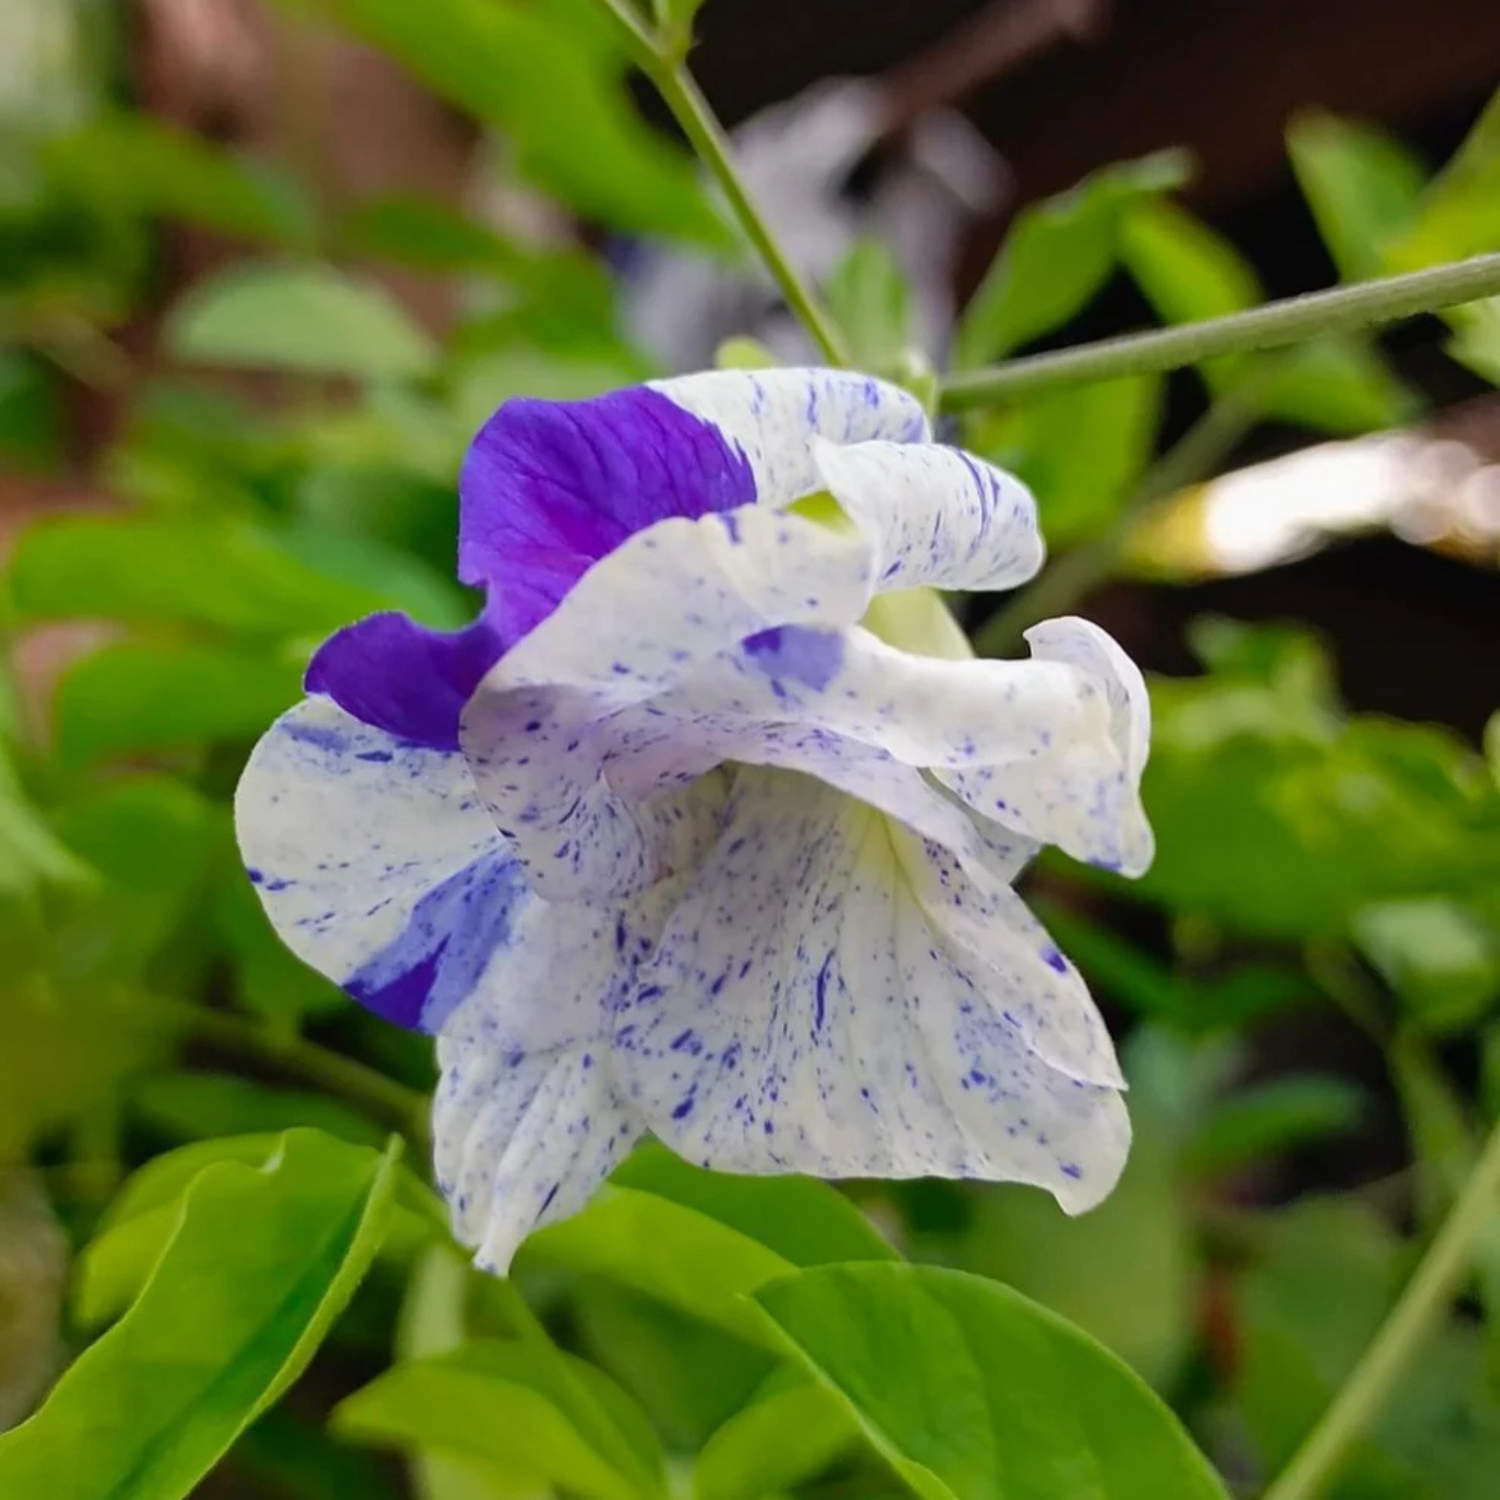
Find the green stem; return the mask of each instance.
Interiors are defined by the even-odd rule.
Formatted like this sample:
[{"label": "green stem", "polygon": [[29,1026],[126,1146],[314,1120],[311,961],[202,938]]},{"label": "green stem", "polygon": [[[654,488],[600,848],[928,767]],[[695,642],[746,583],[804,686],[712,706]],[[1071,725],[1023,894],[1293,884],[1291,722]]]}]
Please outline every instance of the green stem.
[{"label": "green stem", "polygon": [[415,1143],[424,1144],[428,1133],[428,1100],[421,1094],[371,1067],[293,1033],[282,1034],[234,1014],[193,1005],[172,1003],[169,1018],[186,1036],[260,1062],[311,1084],[400,1130]]},{"label": "green stem", "polygon": [[975,635],[974,648],[980,656],[1002,656],[1018,646],[1025,629],[1041,620],[1066,612],[1110,574],[1130,533],[1144,508],[1208,476],[1253,426],[1259,411],[1260,380],[1252,380],[1216,401],[1203,416],[1144,476],[1135,494],[1105,532],[1095,540],[1068,553],[987,622]]},{"label": "green stem", "polygon": [[599,0],[616,25],[638,65],[653,82],[694,149],[717,182],[739,224],[781,290],[782,295],[831,365],[848,363],[840,336],[828,313],[787,258],[735,168],[729,139],[681,58],[679,52],[651,33],[627,0]]},{"label": "green stem", "polygon": [[1241,313],[1018,359],[992,368],[953,376],[941,392],[941,410],[954,412],[1069,385],[1137,373],[1170,371],[1229,354],[1262,351],[1294,344],[1317,335],[1354,331],[1500,294],[1500,252],[1412,273],[1340,287],[1258,307]]},{"label": "green stem", "polygon": [[1500,1125],[1495,1126],[1454,1207],[1430,1245],[1398,1301],[1350,1377],[1282,1474],[1267,1490],[1261,1500],[1315,1500],[1324,1493],[1359,1438],[1377,1416],[1421,1344],[1446,1313],[1472,1260],[1476,1242],[1500,1206]]}]

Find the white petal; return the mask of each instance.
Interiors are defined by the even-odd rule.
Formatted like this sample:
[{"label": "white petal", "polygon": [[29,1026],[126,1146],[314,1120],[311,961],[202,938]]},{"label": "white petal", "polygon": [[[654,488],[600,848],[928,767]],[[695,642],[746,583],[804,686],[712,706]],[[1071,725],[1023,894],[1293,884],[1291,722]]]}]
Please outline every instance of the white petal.
[{"label": "white petal", "polygon": [[[693,856],[702,801],[668,796],[656,807],[627,803],[605,780],[605,763],[619,736],[607,724],[610,716],[654,697],[715,656],[770,627],[791,623],[845,623],[859,618],[871,595],[869,546],[795,516],[746,508],[697,520],[668,520],[639,533],[588,571],[555,612],[508,652],[487,675],[464,711],[460,735],[476,784],[538,890],[553,899],[573,899],[639,890]],[[670,779],[682,782],[712,766],[683,752]]]},{"label": "white petal", "polygon": [[960,450],[936,444],[869,442],[845,446],[817,440],[813,452],[827,488],[876,546],[878,587],[882,592],[926,585],[952,590],[994,590],[1014,588],[1036,574],[1045,556],[1032,495],[1019,480]]},{"label": "white petal", "polygon": [[1009,997],[993,966],[979,962],[935,924],[902,873],[884,818],[805,777],[747,771],[737,782],[726,831],[671,920],[614,1037],[617,1076],[654,1131],[688,1158],[725,1170],[900,1177],[929,1174],[1023,1181],[1046,1187],[1070,1213],[1094,1205],[1114,1186],[1128,1149],[1128,1120],[1117,1090],[1090,1086],[1051,1067],[1027,1045],[1022,1023],[994,1003]]},{"label": "white petal", "polygon": [[[504,904],[513,899],[518,882],[506,873],[512,861],[479,797],[462,756],[410,745],[351,717],[326,698],[309,698],[277,721],[253,751],[236,793],[236,828],[247,867],[273,924],[294,953],[342,986],[375,990],[396,982],[403,952],[418,960],[431,950],[423,929],[443,915],[456,919],[471,886],[487,886],[490,920],[469,929],[471,948],[504,927]],[[452,952],[439,1007],[452,1008],[467,977],[477,977],[487,955]]]},{"label": "white petal", "polygon": [[635,1113],[620,1098],[613,1079],[609,1043],[614,1013],[633,982],[636,966],[651,949],[677,892],[663,885],[627,906],[604,906],[531,900],[517,920],[497,982],[482,989],[448,1018],[437,1036],[442,1076],[433,1109],[436,1179],[452,1209],[455,1233],[488,1269],[504,1270],[516,1247],[533,1228],[576,1212],[644,1129]]},{"label": "white petal", "polygon": [[840,444],[882,439],[903,443],[927,442],[931,431],[921,403],[902,389],[859,373],[819,368],[792,368],[757,371],[717,371],[652,382],[654,388],[697,417],[714,424],[747,459],[755,476],[760,505],[778,509],[824,486],[812,457],[811,439],[819,436]]}]

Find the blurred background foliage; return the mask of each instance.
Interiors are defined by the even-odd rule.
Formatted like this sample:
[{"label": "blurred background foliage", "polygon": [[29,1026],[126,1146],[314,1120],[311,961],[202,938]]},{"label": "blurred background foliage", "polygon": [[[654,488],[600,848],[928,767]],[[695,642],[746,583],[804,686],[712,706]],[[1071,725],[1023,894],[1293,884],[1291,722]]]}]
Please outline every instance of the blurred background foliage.
[{"label": "blurred background foliage", "polygon": [[[1076,1223],[1027,1188],[731,1182],[643,1151],[585,1215],[533,1237],[506,1284],[467,1271],[421,1178],[431,1048],[366,1018],[276,942],[235,857],[228,801],[247,746],[296,695],[312,645],[351,618],[388,608],[451,627],[471,609],[452,579],[457,465],[474,427],[506,396],[579,397],[664,371],[671,357],[642,333],[643,261],[692,266],[716,292],[682,310],[795,355],[723,212],[679,147],[644,117],[615,34],[586,0],[7,1],[0,15],[0,532],[5,544],[0,749],[0,1426],[20,1421],[59,1375],[50,1440],[80,1445],[76,1489],[58,1489],[38,1444],[9,1451],[14,1496],[122,1494],[457,1500],[549,1495],[877,1496],[902,1492],[902,1433],[878,1449],[767,1333],[744,1297],[777,1271],[895,1255],[995,1278],[1064,1315],[1120,1356],[1179,1413],[1234,1489],[1250,1494],[1277,1471],[1350,1369],[1455,1193],[1500,1105],[1500,725],[1493,720],[1500,513],[1500,303],[1479,304],[1407,330],[1078,387],[964,416],[956,435],[1033,485],[1050,542],[1098,615],[1151,667],[1156,736],[1145,790],[1160,855],[1135,886],[1045,860],[1026,890],[1107,1007],[1124,1055],[1138,1141],[1118,1193]],[[807,250],[857,363],[903,380],[1141,322],[1194,320],[1256,305],[1267,289],[1233,232],[1249,211],[1215,204],[1215,181],[1168,137],[1050,197],[991,163],[961,250],[933,264],[852,211]],[[1346,281],[1500,249],[1500,104],[1482,105],[1471,69],[1430,112],[1438,138],[1308,107],[1286,120],[1287,176],[1255,240],[1296,214]],[[1500,1468],[1500,1213],[1477,1278],[1339,1481],[1342,1497],[1488,1497]],[[1252,507],[1307,497],[1282,455],[1323,454],[1313,500],[1332,504],[1379,472],[1380,506],[1293,514],[1250,558],[1224,543],[1221,479],[1159,493],[1153,464],[1205,409],[1239,414],[1216,468],[1254,477]],[[869,175],[942,99],[889,110],[851,172]],[[1043,46],[1080,44],[1069,26],[991,59],[1026,88]],[[1010,647],[1020,617],[993,600],[966,622],[984,647]],[[142,1388],[135,1358],[165,1340],[177,1374]],[[1377,598],[1331,614],[1356,570]],[[661,15],[686,42],[695,7],[667,0]],[[898,1392],[933,1373],[894,1361],[883,1372]],[[1346,657],[1365,664],[1352,706],[1339,684]],[[718,77],[714,11],[696,18]],[[862,65],[824,43],[821,73]]]}]

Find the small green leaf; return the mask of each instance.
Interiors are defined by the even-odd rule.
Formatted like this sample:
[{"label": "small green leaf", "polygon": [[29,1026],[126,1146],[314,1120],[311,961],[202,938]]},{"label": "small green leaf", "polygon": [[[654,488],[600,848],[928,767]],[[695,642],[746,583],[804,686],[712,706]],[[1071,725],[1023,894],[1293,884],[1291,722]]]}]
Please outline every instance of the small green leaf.
[{"label": "small green leaf", "polygon": [[339,1405],[334,1420],[338,1432],[358,1440],[452,1454],[531,1474],[592,1500],[625,1500],[662,1494],[662,1457],[643,1415],[596,1367],[538,1343],[473,1342],[447,1353],[400,1363]]},{"label": "small green leaf", "polygon": [[27,797],[5,749],[0,744],[0,895],[11,897],[30,895],[43,886],[86,886],[95,878],[87,865],[60,842]]},{"label": "small green leaf", "polygon": [[162,215],[246,239],[306,248],[317,234],[312,206],[296,182],[265,163],[233,157],[199,137],[143,114],[109,114],[48,146],[48,165],[58,181],[95,208],[146,216]]},{"label": "small green leaf", "polygon": [[387,1134],[363,1115],[327,1095],[311,1091],[279,1088],[230,1074],[181,1070],[155,1074],[136,1085],[129,1094],[138,1119],[177,1140],[276,1133],[295,1128],[310,1128],[356,1145],[381,1146]]},{"label": "small green leaf", "polygon": [[187,1191],[177,1226],[155,1270],[132,1309],[70,1367],[36,1415],[0,1439],[0,1490],[13,1495],[47,1494],[57,1500],[175,1500],[189,1493],[248,1424],[276,1400],[303,1369],[370,1264],[383,1235],[396,1181],[397,1145],[382,1156],[307,1132],[290,1132],[264,1169],[226,1162],[208,1168]]},{"label": "small green leaf", "polygon": [[64,672],[54,698],[55,741],[62,764],[78,768],[103,759],[151,751],[187,749],[215,743],[251,742],[300,697],[302,664],[288,657],[211,646],[123,643],[103,648],[79,659]]},{"label": "small green leaf", "polygon": [[1160,377],[1147,375],[1090,383],[1067,388],[973,422],[967,441],[994,462],[1017,473],[1034,492],[1044,533],[1050,544],[1066,547],[1098,534],[1112,522],[1131,497],[1154,451],[1164,383]]},{"label": "small green leaf", "polygon": [[425,376],[435,368],[438,352],[430,339],[384,290],[328,267],[238,264],[194,285],[172,311],[163,330],[166,346],[175,357],[192,364],[287,371],[365,381],[395,380]]},{"label": "small green leaf", "polygon": [[829,311],[843,332],[852,362],[861,369],[885,372],[905,352],[912,338],[911,294],[893,251],[882,241],[870,238],[857,239],[824,288]]},{"label": "small green leaf", "polygon": [[956,1272],[898,1264],[823,1267],[765,1285],[754,1296],[789,1349],[846,1403],[879,1451],[924,1500],[990,1500],[1063,1495],[1080,1500],[1224,1500],[1226,1491],[1171,1411],[1123,1363],[1069,1323],[1001,1285]]},{"label": "small green leaf", "polygon": [[1104,284],[1117,260],[1119,227],[1128,210],[1183,185],[1189,174],[1189,160],[1179,152],[1165,152],[1103,169],[1064,194],[1027,207],[1018,214],[999,253],[960,320],[955,355],[957,368],[970,368],[997,358],[1063,325],[1083,309]]},{"label": "small green leaf", "polygon": [[860,1442],[860,1432],[844,1406],[820,1384],[780,1382],[720,1427],[706,1443],[693,1466],[693,1500],[759,1500],[765,1496],[789,1491],[816,1478]]},{"label": "small green leaf", "polygon": [[1374,126],[1340,118],[1317,109],[1299,113],[1288,127],[1287,144],[1292,165],[1327,248],[1343,279],[1356,280],[1381,274],[1385,261],[1384,248],[1412,222],[1427,175],[1421,163],[1399,140]]}]

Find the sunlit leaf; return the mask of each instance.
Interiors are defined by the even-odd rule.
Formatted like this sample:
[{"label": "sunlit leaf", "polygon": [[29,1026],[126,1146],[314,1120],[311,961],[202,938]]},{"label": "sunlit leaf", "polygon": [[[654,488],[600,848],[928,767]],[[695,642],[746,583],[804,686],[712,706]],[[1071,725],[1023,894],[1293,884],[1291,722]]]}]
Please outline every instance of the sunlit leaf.
[{"label": "sunlit leaf", "polygon": [[179,1222],[142,1294],[122,1319],[76,1360],[35,1416],[0,1439],[0,1488],[11,1494],[46,1494],[64,1500],[174,1500],[189,1493],[249,1422],[277,1398],[306,1365],[378,1250],[395,1186],[396,1152],[380,1155],[306,1132],[292,1132],[263,1169],[225,1162],[205,1169],[184,1198]]},{"label": "sunlit leaf", "polygon": [[789,1350],[847,1403],[871,1440],[923,1500],[991,1500],[1063,1494],[1083,1500],[1221,1500],[1227,1493],[1174,1415],[1125,1365],[1074,1326],[1000,1284],[955,1272],[905,1265],[821,1267],[762,1287],[754,1299],[772,1321]]}]

